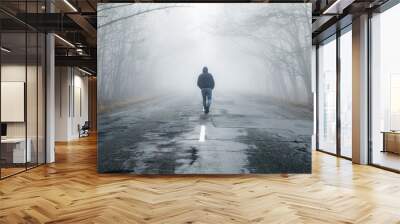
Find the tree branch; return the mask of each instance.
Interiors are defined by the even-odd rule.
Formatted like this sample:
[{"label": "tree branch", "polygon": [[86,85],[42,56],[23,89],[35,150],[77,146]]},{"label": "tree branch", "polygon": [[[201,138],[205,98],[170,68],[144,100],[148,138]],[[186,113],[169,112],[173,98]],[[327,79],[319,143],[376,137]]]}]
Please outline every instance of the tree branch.
[{"label": "tree branch", "polygon": [[99,24],[98,29],[105,27],[120,21],[134,17],[140,15],[148,13],[154,11],[162,10],[170,8],[185,7],[189,7],[187,6],[179,6],[173,5],[175,6],[166,6],[155,8],[144,10],[131,15],[122,17],[108,22],[100,25]]}]

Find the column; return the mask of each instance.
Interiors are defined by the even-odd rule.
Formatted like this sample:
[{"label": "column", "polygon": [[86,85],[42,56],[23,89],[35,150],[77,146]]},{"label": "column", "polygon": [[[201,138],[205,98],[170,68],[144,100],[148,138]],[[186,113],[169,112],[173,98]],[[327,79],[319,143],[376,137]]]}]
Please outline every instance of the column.
[{"label": "column", "polygon": [[352,51],[353,49],[352,58],[352,93],[353,97],[352,102],[352,159],[354,163],[361,164],[368,164],[368,15],[365,14],[353,19],[352,30],[353,30],[352,39]]}]

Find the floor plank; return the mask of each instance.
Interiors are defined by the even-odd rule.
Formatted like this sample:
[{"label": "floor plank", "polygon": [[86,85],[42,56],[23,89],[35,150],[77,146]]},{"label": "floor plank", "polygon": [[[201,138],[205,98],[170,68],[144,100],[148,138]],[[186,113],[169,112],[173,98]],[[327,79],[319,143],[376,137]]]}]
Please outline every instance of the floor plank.
[{"label": "floor plank", "polygon": [[220,175],[215,176],[199,175],[167,176],[150,176],[122,174],[96,174],[96,137],[89,137],[78,141],[56,144],[56,163],[40,167],[0,181],[0,223],[400,223],[400,175],[368,166],[354,165],[349,161],[318,152],[313,152],[313,175]]}]

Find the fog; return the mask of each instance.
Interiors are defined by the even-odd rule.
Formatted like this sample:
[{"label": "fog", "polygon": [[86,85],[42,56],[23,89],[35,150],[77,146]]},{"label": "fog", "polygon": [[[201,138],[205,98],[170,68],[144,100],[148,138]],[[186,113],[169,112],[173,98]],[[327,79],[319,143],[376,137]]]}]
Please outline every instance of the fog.
[{"label": "fog", "polygon": [[204,65],[208,67],[209,71],[214,77],[216,85],[214,92],[215,97],[227,94],[256,94],[286,102],[299,104],[311,107],[312,103],[311,82],[311,4],[156,4],[124,4],[98,4],[98,81],[99,107],[100,111],[116,105],[168,94],[200,94],[195,82]]},{"label": "fog", "polygon": [[[281,173],[311,173],[312,100],[311,81],[311,4],[305,4],[141,4],[135,4],[100,4],[98,11],[98,100],[99,104],[98,129],[98,171],[103,172],[131,172],[141,174],[196,174]],[[197,81],[204,65],[216,80],[211,99],[203,103]]]}]

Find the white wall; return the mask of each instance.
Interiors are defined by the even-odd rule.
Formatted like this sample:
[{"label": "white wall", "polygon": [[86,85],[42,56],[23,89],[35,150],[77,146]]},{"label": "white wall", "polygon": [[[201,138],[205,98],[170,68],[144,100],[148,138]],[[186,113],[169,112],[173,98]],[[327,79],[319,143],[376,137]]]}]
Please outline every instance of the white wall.
[{"label": "white wall", "polygon": [[[1,81],[14,81],[25,82],[26,69],[25,64],[23,65],[13,64],[10,64],[6,65],[2,65],[1,68]],[[25,137],[25,126],[26,126],[25,122],[7,122],[7,137]],[[28,66],[28,71],[32,69],[33,68]],[[6,108],[1,108],[2,110],[6,110]]]},{"label": "white wall", "polygon": [[[71,107],[72,112],[71,127],[72,127],[71,132],[72,137],[75,138],[79,137],[78,128],[78,124],[83,125],[85,121],[88,121],[88,77],[86,76],[82,76],[80,72],[77,76],[75,72],[74,79],[74,84],[73,82],[75,92],[72,94],[76,94],[75,95],[71,97],[76,101],[70,103],[75,105],[72,109]],[[79,108],[79,100],[81,101],[80,104],[81,108]],[[78,97],[80,94],[80,100]]]},{"label": "white wall", "polygon": [[68,90],[70,82],[69,68],[65,67],[56,67],[55,72],[55,141],[64,141],[68,140],[69,125],[68,124],[69,110],[68,112],[69,105],[69,101],[68,103],[69,98],[68,94],[69,90]]},{"label": "white wall", "polygon": [[[26,83],[25,79],[27,74],[29,85],[36,85],[36,80],[33,81],[32,75],[36,77],[36,67],[32,66],[28,66],[15,64],[6,64],[1,66],[1,82],[22,82]],[[31,133],[30,130],[36,130],[36,120],[37,118],[36,113],[32,113],[32,111],[36,111],[36,88],[27,88],[27,103],[28,137]],[[27,122],[7,122],[7,137],[25,137],[25,127]],[[1,108],[1,110],[7,110],[7,108]],[[5,95],[1,97],[6,97]],[[24,110],[24,108],[21,109]]]},{"label": "white wall", "polygon": [[[75,68],[69,67],[56,67],[55,99],[55,120],[56,125],[55,138],[56,141],[67,141],[79,138],[78,128],[78,124],[83,125],[88,119],[88,77],[84,76],[84,74]],[[79,105],[81,105],[81,111],[80,113]]]},{"label": "white wall", "polygon": [[[30,141],[30,146],[32,153],[32,161],[36,162],[36,158],[38,158],[40,163],[44,163],[45,137],[45,114],[44,109],[45,91],[44,74],[41,66],[37,67],[35,66],[15,63],[13,64],[3,64],[1,67],[1,82],[24,82],[26,85],[26,107],[24,102],[22,108],[19,108],[19,113],[26,113],[26,120],[19,122],[5,122],[7,125],[7,137],[12,138],[21,138],[26,136]],[[12,109],[5,107],[0,108],[4,112]],[[7,98],[7,95],[2,95],[2,98]],[[13,113],[17,113],[17,111],[7,111]],[[52,162],[52,159],[47,161]]]}]

